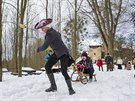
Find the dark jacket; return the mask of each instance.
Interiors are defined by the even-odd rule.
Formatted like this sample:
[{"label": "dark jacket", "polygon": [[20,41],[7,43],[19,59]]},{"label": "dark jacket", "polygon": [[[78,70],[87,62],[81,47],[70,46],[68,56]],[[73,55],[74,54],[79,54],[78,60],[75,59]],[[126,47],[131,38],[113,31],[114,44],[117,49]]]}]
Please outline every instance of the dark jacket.
[{"label": "dark jacket", "polygon": [[92,62],[93,61],[89,58],[87,58],[86,61],[84,61],[82,60],[77,63],[78,64],[83,64],[87,70],[89,67],[90,69],[94,70]]},{"label": "dark jacket", "polygon": [[68,50],[66,46],[64,44],[61,38],[61,34],[52,28],[50,28],[47,32],[45,38],[45,40],[43,45],[37,49],[37,52],[43,51],[48,48],[49,45],[53,50],[57,57],[58,58],[65,54],[68,54]]},{"label": "dark jacket", "polygon": [[105,60],[106,64],[110,64],[112,61],[112,57],[109,55],[108,54],[105,58]]},{"label": "dark jacket", "polygon": [[[77,63],[78,64],[82,65],[83,64],[85,66],[84,71],[84,73],[89,74],[93,74],[94,72],[93,63],[92,65],[92,61],[88,56],[86,60],[87,61],[84,61],[82,60]],[[82,69],[77,68],[80,70]]]}]

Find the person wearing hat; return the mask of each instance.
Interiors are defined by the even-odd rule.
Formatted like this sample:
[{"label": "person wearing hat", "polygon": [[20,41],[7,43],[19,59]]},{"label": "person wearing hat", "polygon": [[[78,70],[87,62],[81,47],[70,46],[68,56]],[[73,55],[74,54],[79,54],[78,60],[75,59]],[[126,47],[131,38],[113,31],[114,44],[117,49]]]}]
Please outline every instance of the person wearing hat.
[{"label": "person wearing hat", "polygon": [[77,64],[77,67],[79,67],[81,71],[81,68],[84,68],[84,73],[89,74],[89,80],[92,81],[92,76],[94,72],[94,70],[91,58],[87,56],[89,55],[85,52],[84,51],[81,55],[81,62],[80,60]]},{"label": "person wearing hat", "polygon": [[69,65],[68,62],[69,64],[69,52],[67,48],[63,42],[61,38],[61,34],[52,28],[48,27],[51,22],[52,24],[52,19],[48,18],[49,19],[44,19],[39,22],[35,25],[35,29],[41,29],[45,34],[46,32],[45,39],[45,40],[42,46],[40,47],[38,47],[37,52],[40,52],[45,50],[50,46],[53,50],[54,52],[50,57],[45,66],[46,73],[49,79],[51,86],[47,89],[44,91],[49,92],[53,92],[57,91],[57,85],[56,85],[54,76],[52,70],[53,65],[57,63],[60,59],[61,65],[61,70],[62,74],[64,77],[69,91],[69,95],[71,95],[75,93],[75,91],[73,90],[70,77],[67,72],[67,69]]}]

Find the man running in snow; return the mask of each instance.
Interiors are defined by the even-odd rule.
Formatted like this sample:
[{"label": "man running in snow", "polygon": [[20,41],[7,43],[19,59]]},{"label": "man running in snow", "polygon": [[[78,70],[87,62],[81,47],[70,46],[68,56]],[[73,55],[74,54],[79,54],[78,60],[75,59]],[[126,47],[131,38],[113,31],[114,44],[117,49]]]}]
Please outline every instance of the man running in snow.
[{"label": "man running in snow", "polygon": [[64,44],[61,38],[61,34],[52,28],[49,28],[48,26],[52,21],[52,19],[48,18],[50,19],[44,19],[39,22],[35,25],[35,29],[41,29],[45,34],[46,32],[44,44],[36,50],[38,51],[36,52],[40,52],[45,50],[50,46],[53,50],[54,52],[50,57],[45,66],[46,72],[49,79],[51,85],[50,88],[49,88],[44,91],[49,92],[53,92],[57,91],[57,86],[55,82],[54,76],[52,70],[53,65],[57,63],[59,59],[61,63],[61,71],[63,76],[64,76],[67,86],[68,86],[69,94],[70,95],[74,94],[75,92],[72,87],[71,80],[67,72],[67,70],[69,62],[69,53],[67,48]]}]

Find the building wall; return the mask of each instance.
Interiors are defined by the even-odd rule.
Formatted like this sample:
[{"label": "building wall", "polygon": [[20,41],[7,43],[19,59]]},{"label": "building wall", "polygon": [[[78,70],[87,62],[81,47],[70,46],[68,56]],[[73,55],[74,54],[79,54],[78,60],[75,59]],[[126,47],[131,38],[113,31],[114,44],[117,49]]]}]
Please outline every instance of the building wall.
[{"label": "building wall", "polygon": [[94,63],[98,58],[101,58],[102,48],[101,46],[93,46],[91,47],[90,45],[89,53],[88,53]]},{"label": "building wall", "polygon": [[[101,57],[104,58],[104,57],[102,57],[103,54],[102,54],[104,50],[102,50],[102,46],[90,46],[89,51],[88,53],[94,63],[98,58],[101,58]],[[123,60],[126,56],[128,60],[131,61],[132,60],[132,55],[133,55],[133,49],[128,49],[128,48],[122,48],[122,50],[121,51],[114,51],[114,57],[113,57],[115,61],[118,57],[121,57]],[[105,53],[104,54],[105,54]]]}]

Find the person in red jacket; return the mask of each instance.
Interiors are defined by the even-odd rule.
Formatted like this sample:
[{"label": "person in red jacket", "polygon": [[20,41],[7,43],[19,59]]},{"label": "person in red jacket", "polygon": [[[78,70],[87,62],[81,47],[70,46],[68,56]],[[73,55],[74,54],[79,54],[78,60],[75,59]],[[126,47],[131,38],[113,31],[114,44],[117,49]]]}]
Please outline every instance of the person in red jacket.
[{"label": "person in red jacket", "polygon": [[99,72],[100,70],[100,66],[103,72],[103,63],[101,59],[99,58],[96,63],[96,64],[99,68]]}]

